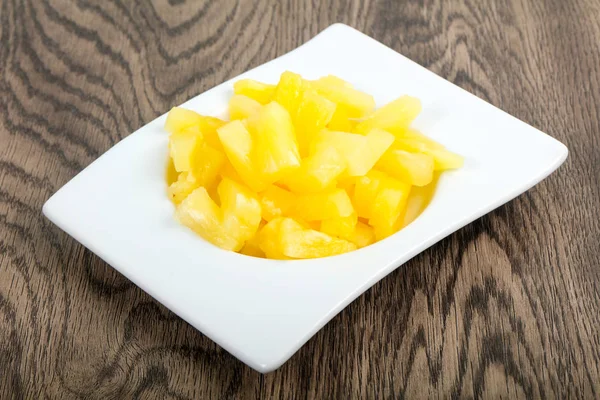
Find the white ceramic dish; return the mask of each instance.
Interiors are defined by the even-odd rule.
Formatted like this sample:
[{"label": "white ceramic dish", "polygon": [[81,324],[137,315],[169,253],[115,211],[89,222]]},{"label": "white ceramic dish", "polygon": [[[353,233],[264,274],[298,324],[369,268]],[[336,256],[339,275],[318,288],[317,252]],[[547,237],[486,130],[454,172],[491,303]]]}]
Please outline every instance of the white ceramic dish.
[{"label": "white ceramic dish", "polygon": [[167,134],[163,131],[164,115],[143,127],[116,145],[69,182],[47,201],[42,211],[49,219],[140,287],[242,361],[260,372],[272,371],[281,365],[338,312],[376,282],[417,254],[451,233],[529,189],[556,169],[567,157],[568,150],[563,144],[461,89],[363,34],[345,25],[335,24],[293,51],[189,100],[183,106],[208,115],[223,116],[234,80],[244,77],[275,83],[282,71],[291,70],[311,79],[328,74],[338,75],[371,94],[380,106],[404,93],[422,99],[423,111],[415,123],[416,127],[466,158],[464,168],[443,174],[433,199],[422,215],[410,225],[390,238],[358,251],[329,258],[304,261],[277,261],[258,259],[224,251],[204,241],[173,219],[174,207],[166,196],[165,169],[167,157]]}]

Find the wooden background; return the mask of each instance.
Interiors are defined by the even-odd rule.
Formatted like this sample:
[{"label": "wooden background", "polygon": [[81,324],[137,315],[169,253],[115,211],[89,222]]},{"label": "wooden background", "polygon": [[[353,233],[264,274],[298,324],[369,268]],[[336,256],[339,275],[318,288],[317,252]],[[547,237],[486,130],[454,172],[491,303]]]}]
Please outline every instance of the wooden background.
[{"label": "wooden background", "polygon": [[[600,4],[597,0],[327,1],[42,0],[0,0],[0,398],[294,398],[409,397],[600,398],[600,125]],[[333,22],[344,22],[372,36],[447,79],[566,143],[571,154],[559,171],[532,190],[439,243],[384,279],[343,311],[279,370],[264,377],[245,366],[163,307],[54,226],[40,214],[43,202],[78,172],[122,138],[174,106],[231,77],[293,49]]]}]

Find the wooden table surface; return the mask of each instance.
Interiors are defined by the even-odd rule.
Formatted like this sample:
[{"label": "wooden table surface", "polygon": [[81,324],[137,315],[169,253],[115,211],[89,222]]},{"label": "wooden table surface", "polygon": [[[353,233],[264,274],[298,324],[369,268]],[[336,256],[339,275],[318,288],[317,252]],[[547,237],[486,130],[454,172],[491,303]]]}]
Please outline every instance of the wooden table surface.
[{"label": "wooden table surface", "polygon": [[[600,4],[597,0],[333,1],[222,1],[146,0],[132,1],[0,0],[0,398],[300,398],[407,397],[600,398],[600,141]],[[151,298],[49,222],[40,214],[44,201],[83,168],[125,136],[177,105],[225,80],[291,50],[334,22],[348,23],[458,85],[562,141],[570,150],[570,157],[558,171],[530,191],[443,240],[382,280],[337,316],[278,371],[262,376],[244,365]]]}]

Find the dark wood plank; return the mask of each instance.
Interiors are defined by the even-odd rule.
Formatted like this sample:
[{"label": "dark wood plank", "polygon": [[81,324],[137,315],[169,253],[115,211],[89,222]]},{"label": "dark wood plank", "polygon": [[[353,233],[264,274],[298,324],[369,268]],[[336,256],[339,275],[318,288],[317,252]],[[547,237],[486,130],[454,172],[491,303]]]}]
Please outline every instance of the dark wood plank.
[{"label": "dark wood plank", "polygon": [[[600,398],[600,150],[600,5],[596,0],[332,1],[128,1],[0,0],[0,398],[291,398],[409,397]],[[384,279],[342,312],[277,372],[262,376],[237,361],[45,220],[41,214],[42,203],[57,189],[116,142],[170,108],[231,77],[293,49],[332,23],[342,21],[372,36],[469,91],[563,141],[571,151],[564,167],[531,191],[442,241]]]}]

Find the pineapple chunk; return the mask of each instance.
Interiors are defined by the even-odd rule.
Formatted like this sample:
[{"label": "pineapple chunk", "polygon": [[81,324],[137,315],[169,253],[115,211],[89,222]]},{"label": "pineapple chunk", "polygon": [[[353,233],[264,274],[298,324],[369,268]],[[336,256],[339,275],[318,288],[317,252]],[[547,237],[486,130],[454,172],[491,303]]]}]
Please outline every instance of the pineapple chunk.
[{"label": "pineapple chunk", "polygon": [[357,124],[357,120],[349,117],[349,113],[346,108],[338,105],[329,123],[327,124],[327,128],[333,131],[352,132]]},{"label": "pineapple chunk", "polygon": [[295,206],[290,211],[290,215],[309,222],[312,221],[322,220],[340,217],[346,217],[352,214],[354,211],[351,201],[346,191],[338,188],[333,190],[316,194],[310,194],[300,195],[297,197]]},{"label": "pineapple chunk", "polygon": [[366,136],[344,132],[328,131],[322,131],[316,139],[313,145],[313,152],[323,148],[332,147],[336,148],[346,161],[348,176],[363,176],[373,167],[378,160],[392,144],[394,141],[394,136],[386,131],[375,129]]},{"label": "pineapple chunk", "polygon": [[416,152],[425,154],[431,156],[434,161],[434,170],[441,171],[460,168],[464,162],[464,157],[445,149],[436,143],[435,147],[423,140],[415,138],[403,138],[401,137],[396,139],[394,144],[394,148],[404,150],[410,152]]},{"label": "pineapple chunk", "polygon": [[375,170],[371,170],[367,175],[358,179],[355,187],[353,199],[353,204],[359,217],[369,220],[369,225],[375,227],[392,227],[398,218],[399,213],[403,211],[411,185],[393,178],[382,172]]},{"label": "pineapple chunk", "polygon": [[242,120],[247,118],[259,112],[261,107],[260,103],[253,99],[243,95],[235,95],[230,98],[229,104],[229,111],[231,120]]},{"label": "pineapple chunk", "polygon": [[262,209],[262,216],[266,221],[270,221],[276,218],[287,214],[294,204],[295,200],[295,196],[288,191],[275,185],[271,185],[264,191],[259,194],[260,202]]},{"label": "pineapple chunk", "polygon": [[370,218],[372,213],[373,205],[379,189],[380,185],[385,178],[385,174],[376,170],[371,170],[367,175],[357,179],[354,190],[352,202],[359,217],[366,219]]},{"label": "pineapple chunk", "polygon": [[299,108],[305,91],[308,87],[307,82],[299,75],[289,71],[285,71],[281,76],[278,84],[276,87],[273,99],[287,110],[292,118],[295,120]]},{"label": "pineapple chunk", "polygon": [[207,144],[204,144],[199,150],[192,166],[192,173],[195,180],[202,186],[211,186],[215,181],[221,170],[224,166],[226,161],[226,157],[224,153],[215,149]]},{"label": "pineapple chunk", "polygon": [[436,184],[440,174],[435,174],[434,179],[429,185],[421,187],[413,187],[410,192],[404,213],[398,222],[397,227],[399,229],[403,228],[416,219],[425,209],[431,200],[435,191]]},{"label": "pineapple chunk", "polygon": [[165,124],[165,130],[171,134],[175,134],[184,130],[185,129],[195,125],[199,125],[202,118],[201,115],[191,110],[186,109],[179,107],[173,107],[169,112]]},{"label": "pineapple chunk", "polygon": [[345,253],[356,249],[356,245],[343,239],[339,239],[318,231],[311,229],[305,229],[297,222],[289,218],[285,218],[280,222],[279,243],[282,254],[289,257],[302,259],[324,257]]},{"label": "pineapple chunk", "polygon": [[253,148],[252,158],[259,172],[268,178],[270,182],[274,182],[280,178],[286,173],[292,171],[300,166],[300,157],[296,140],[294,128],[289,113],[279,104],[275,102],[271,102],[262,108],[258,115],[258,119],[255,126],[255,144]]},{"label": "pineapple chunk", "polygon": [[393,133],[396,133],[406,129],[410,124],[418,115],[421,111],[421,103],[419,99],[408,96],[403,96],[378,109],[370,116],[356,126],[355,132],[365,134],[376,128],[383,129]]},{"label": "pineapple chunk", "polygon": [[318,87],[319,86],[338,86],[350,88],[354,88],[352,84],[340,78],[333,75],[328,75],[323,77],[322,77],[314,81],[310,81],[311,84]]},{"label": "pineapple chunk", "polygon": [[191,170],[200,149],[203,143],[203,137],[198,131],[187,129],[172,134],[169,139],[169,148],[171,157],[176,171],[179,172],[189,171]]},{"label": "pineapple chunk", "polygon": [[223,226],[223,213],[216,203],[212,200],[204,187],[201,187],[196,189],[183,200],[176,210],[176,217],[181,223],[194,231],[206,240],[221,248],[228,250],[237,251],[241,249],[243,242],[238,239],[233,237]]},{"label": "pineapple chunk", "polygon": [[225,124],[226,122],[214,117],[203,116],[191,110],[178,107],[174,107],[168,114],[164,129],[173,135],[186,131],[191,135],[194,134],[200,135],[207,144],[219,150],[222,148],[216,133],[216,129]]},{"label": "pineapple chunk", "polygon": [[260,174],[258,174],[250,157],[253,145],[251,136],[242,122],[237,119],[221,127],[217,131],[228,159],[243,182],[255,191],[260,191],[265,189],[268,185]]},{"label": "pineapple chunk", "polygon": [[334,114],[336,107],[334,103],[319,95],[313,90],[307,90],[304,93],[294,119],[300,154],[305,157],[308,153],[310,144],[315,137],[331,120]]},{"label": "pineapple chunk", "polygon": [[171,200],[176,204],[180,203],[194,190],[200,186],[200,185],[190,172],[183,172],[178,175],[177,180],[171,184],[168,188],[168,195]]},{"label": "pineapple chunk", "polygon": [[280,235],[282,222],[287,218],[279,217],[268,222],[258,233],[259,241],[259,247],[265,254],[267,258],[274,259],[289,259],[291,258],[283,254],[280,244]]},{"label": "pineapple chunk", "polygon": [[245,79],[234,82],[234,93],[236,94],[243,95],[255,100],[261,104],[266,104],[272,101],[273,95],[275,90],[275,86],[259,82],[254,80],[248,79]]},{"label": "pineapple chunk", "polygon": [[218,187],[218,192],[221,203],[221,208],[223,212],[223,227],[230,235],[241,241],[249,240],[257,232],[261,219],[261,207],[256,195],[242,185],[224,177]]},{"label": "pineapple chunk", "polygon": [[430,183],[433,179],[434,163],[433,157],[429,155],[420,153],[411,153],[401,150],[390,149],[384,154],[377,163],[376,167],[394,177],[400,180],[416,186],[424,186]]},{"label": "pineapple chunk", "polygon": [[372,227],[358,220],[354,230],[347,236],[343,238],[355,244],[358,248],[362,248],[367,246],[375,242],[375,235],[374,231]]},{"label": "pineapple chunk", "polygon": [[371,112],[375,106],[375,102],[372,96],[348,86],[335,83],[332,84],[331,79],[327,81],[319,80],[311,82],[311,86],[316,89],[319,94],[331,101],[337,104],[338,108],[343,109],[346,111],[349,118],[362,118]]},{"label": "pineapple chunk", "polygon": [[300,168],[292,173],[282,181],[292,192],[299,193],[314,193],[322,191],[335,185],[335,180],[346,168],[346,162],[334,147],[323,147],[311,156],[303,160]]},{"label": "pineapple chunk", "polygon": [[223,149],[217,133],[217,129],[226,124],[226,122],[218,118],[206,116],[202,116],[198,125],[193,127],[198,129],[201,133],[203,137],[205,143],[214,148],[218,150],[223,151]]},{"label": "pineapple chunk", "polygon": [[354,212],[348,216],[344,217],[340,217],[328,219],[322,221],[320,227],[320,231],[327,234],[348,240],[349,238],[355,230],[358,220],[356,212]]},{"label": "pineapple chunk", "polygon": [[421,143],[428,148],[433,149],[444,149],[444,146],[432,139],[428,137],[416,130],[409,128],[402,131],[394,132],[399,140],[411,139]]},{"label": "pineapple chunk", "polygon": [[[240,251],[240,253],[246,255],[254,257],[262,258],[266,258],[266,254],[264,252],[260,247],[260,236],[257,234],[250,239],[246,242]],[[259,226],[259,231],[264,225],[263,220]]]},{"label": "pineapple chunk", "polygon": [[406,206],[411,187],[408,183],[401,182],[384,174],[377,179],[380,181],[370,212],[369,224],[374,228],[376,239],[380,240],[396,232],[396,223]]}]

